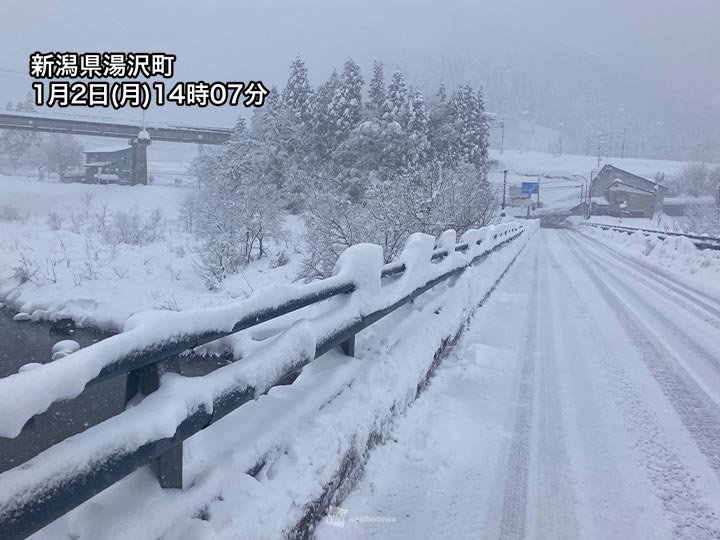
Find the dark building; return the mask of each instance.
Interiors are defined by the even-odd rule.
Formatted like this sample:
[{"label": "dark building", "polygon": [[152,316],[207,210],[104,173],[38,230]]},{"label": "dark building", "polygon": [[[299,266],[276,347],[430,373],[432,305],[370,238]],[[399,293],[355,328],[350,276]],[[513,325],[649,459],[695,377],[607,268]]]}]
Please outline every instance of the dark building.
[{"label": "dark building", "polygon": [[595,177],[592,182],[591,192],[593,198],[592,213],[598,215],[609,215],[619,217],[637,217],[652,218],[655,213],[663,210],[663,201],[667,188],[655,181],[647,179],[610,165],[605,165]]},{"label": "dark building", "polygon": [[124,184],[131,183],[133,166],[133,160],[134,150],[132,146],[124,146],[120,147],[103,148],[91,150],[85,152],[85,176],[84,181],[88,183],[119,183]]}]

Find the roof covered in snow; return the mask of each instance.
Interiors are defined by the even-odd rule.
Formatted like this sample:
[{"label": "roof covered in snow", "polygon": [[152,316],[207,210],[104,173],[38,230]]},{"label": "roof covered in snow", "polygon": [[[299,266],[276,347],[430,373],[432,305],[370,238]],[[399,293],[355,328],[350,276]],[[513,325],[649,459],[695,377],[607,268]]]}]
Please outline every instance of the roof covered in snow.
[{"label": "roof covered in snow", "polygon": [[92,153],[111,153],[130,150],[132,148],[128,145],[124,145],[120,146],[117,145],[113,146],[101,147],[89,149],[84,151],[85,154]]}]

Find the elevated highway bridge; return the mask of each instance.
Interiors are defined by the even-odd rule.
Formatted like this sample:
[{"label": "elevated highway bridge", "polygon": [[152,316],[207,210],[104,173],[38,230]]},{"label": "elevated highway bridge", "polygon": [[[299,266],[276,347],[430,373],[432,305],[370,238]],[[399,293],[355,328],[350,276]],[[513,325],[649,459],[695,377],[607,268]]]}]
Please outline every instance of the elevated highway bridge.
[{"label": "elevated highway bridge", "polygon": [[[0,129],[4,129],[105,137],[124,139],[133,147],[133,165],[131,179],[132,184],[147,184],[147,146],[153,141],[218,145],[228,141],[233,129],[227,128],[149,124],[133,123],[125,120],[121,121],[101,120],[88,117],[65,117],[23,112],[6,112],[0,112]],[[149,138],[139,136],[143,130],[148,134]]]}]

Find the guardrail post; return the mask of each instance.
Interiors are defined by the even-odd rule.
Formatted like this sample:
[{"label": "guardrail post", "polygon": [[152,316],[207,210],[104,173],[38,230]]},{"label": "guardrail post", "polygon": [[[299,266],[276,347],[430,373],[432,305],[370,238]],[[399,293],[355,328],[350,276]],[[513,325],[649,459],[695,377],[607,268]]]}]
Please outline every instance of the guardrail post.
[{"label": "guardrail post", "polygon": [[354,357],[355,355],[355,337],[354,335],[345,341],[340,344],[342,350],[344,354]]},{"label": "guardrail post", "polygon": [[[162,455],[153,462],[152,467],[162,488],[173,488],[182,489],[183,444],[181,443]],[[126,406],[135,396],[138,392],[146,396],[155,391],[159,388],[160,374],[159,365],[155,363],[131,372],[127,374],[125,393],[125,402]]]}]

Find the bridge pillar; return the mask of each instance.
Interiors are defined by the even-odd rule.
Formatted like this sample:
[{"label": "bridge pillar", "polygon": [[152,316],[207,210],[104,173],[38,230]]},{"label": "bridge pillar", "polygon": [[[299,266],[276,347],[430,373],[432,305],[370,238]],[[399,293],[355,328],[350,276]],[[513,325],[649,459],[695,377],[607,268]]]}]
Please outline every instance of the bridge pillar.
[{"label": "bridge pillar", "polygon": [[149,134],[144,130],[140,132],[137,138],[130,140],[130,144],[133,148],[132,169],[130,181],[131,185],[141,184],[148,185],[147,160],[147,147],[152,143]]}]

